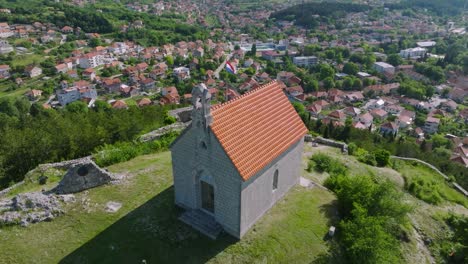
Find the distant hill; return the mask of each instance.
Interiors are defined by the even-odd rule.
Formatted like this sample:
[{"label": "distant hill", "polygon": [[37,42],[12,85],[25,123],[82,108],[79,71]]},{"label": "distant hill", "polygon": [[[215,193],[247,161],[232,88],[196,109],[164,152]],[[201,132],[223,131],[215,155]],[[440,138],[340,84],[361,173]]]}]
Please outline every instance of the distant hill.
[{"label": "distant hill", "polygon": [[[363,12],[369,10],[369,6],[360,4],[347,3],[331,2],[321,2],[317,3],[309,3],[296,5],[280,11],[274,13],[269,17],[279,20],[296,21],[296,24],[304,27],[313,28],[319,25],[319,22],[323,21],[327,21],[327,23],[329,19],[336,19],[342,17],[347,13]],[[321,17],[314,17],[315,14]]]},{"label": "distant hill", "polygon": [[429,10],[429,11],[441,16],[453,16],[460,15],[464,11],[464,7],[467,0],[449,0],[451,1],[443,0],[404,0],[399,3],[388,3],[384,6],[393,9],[404,9],[411,8],[420,10],[422,8]]}]

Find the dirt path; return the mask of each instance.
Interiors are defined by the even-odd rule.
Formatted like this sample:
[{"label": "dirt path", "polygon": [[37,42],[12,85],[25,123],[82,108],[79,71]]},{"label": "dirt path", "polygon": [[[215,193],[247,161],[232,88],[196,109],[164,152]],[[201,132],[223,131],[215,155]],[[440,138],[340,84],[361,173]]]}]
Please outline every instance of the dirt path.
[{"label": "dirt path", "polygon": [[414,263],[428,263],[428,262],[432,264],[436,263],[435,259],[434,259],[429,250],[425,244],[422,236],[417,230],[416,228],[413,228],[413,236],[416,241],[416,244],[417,250],[415,255],[413,255],[414,259],[413,258]]}]

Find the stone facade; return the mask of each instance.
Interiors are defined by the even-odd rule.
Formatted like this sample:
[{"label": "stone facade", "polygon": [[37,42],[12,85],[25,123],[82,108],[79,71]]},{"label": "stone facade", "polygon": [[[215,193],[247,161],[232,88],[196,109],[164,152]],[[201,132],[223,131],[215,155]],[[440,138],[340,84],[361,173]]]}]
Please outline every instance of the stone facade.
[{"label": "stone facade", "polygon": [[[214,209],[212,213],[208,212],[222,227],[224,231],[237,238],[241,238],[265,212],[269,209],[293,186],[299,182],[299,172],[301,165],[301,158],[303,147],[303,137],[297,142],[248,180],[244,182],[236,167],[226,153],[218,139],[214,134],[210,126],[212,119],[210,115],[210,96],[206,89],[203,85],[192,90],[192,101],[194,108],[192,115],[192,122],[188,127],[171,146],[173,174],[174,178],[175,204],[187,210],[202,210],[202,182],[208,183],[214,190]],[[273,190],[273,175],[277,169],[279,173],[277,188]]]},{"label": "stone facade", "polygon": [[[303,140],[300,140],[256,175],[247,181],[242,183],[241,206],[241,225],[240,236],[242,237],[255,223],[266,212],[279,200],[286,194],[288,190],[299,182],[299,178],[301,166],[297,166],[301,163],[303,148]],[[278,183],[275,190],[273,186],[275,171],[278,171]]]}]

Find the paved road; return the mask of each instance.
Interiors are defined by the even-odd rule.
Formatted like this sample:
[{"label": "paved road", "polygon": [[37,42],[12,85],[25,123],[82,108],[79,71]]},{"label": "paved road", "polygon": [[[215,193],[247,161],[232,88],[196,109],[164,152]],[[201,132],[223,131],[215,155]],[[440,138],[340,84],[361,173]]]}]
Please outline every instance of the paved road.
[{"label": "paved road", "polygon": [[220,73],[222,69],[224,69],[225,66],[228,60],[230,60],[233,54],[234,48],[232,44],[230,44],[230,49],[232,52],[226,56],[226,58],[220,66],[215,70],[214,75],[216,79],[219,79],[219,73]]},{"label": "paved road", "polygon": [[[413,158],[402,157],[396,156],[391,156],[391,158],[399,159],[403,160],[414,161],[418,162],[427,166],[434,170],[448,181],[449,177],[443,173],[433,165],[421,160]],[[467,191],[460,186],[460,185],[455,182],[453,182],[453,184],[455,188],[466,196],[468,196],[468,191]]]}]

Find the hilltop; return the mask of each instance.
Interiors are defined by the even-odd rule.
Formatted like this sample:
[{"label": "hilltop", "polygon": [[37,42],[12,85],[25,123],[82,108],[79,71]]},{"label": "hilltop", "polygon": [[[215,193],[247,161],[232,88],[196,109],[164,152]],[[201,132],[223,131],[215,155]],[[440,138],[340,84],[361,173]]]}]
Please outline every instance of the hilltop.
[{"label": "hilltop", "polygon": [[[360,175],[374,175],[381,179],[389,179],[402,189],[405,181],[401,173],[390,168],[379,168],[359,163],[355,157],[340,155],[338,150],[323,146],[316,148],[306,145],[303,161],[303,177],[318,183],[309,187],[297,186],[256,224],[243,240],[237,241],[227,235],[223,235],[216,241],[209,240],[176,219],[181,212],[173,203],[174,197],[172,185],[170,152],[140,156],[132,160],[110,166],[107,170],[124,176],[125,180],[119,184],[107,185],[76,194],[76,202],[65,205],[65,213],[52,221],[35,224],[25,227],[14,226],[0,228],[1,263],[23,263],[36,259],[45,263],[56,262],[67,263],[90,262],[110,263],[121,262],[140,262],[144,259],[149,262],[166,263],[208,262],[217,263],[248,263],[264,261],[305,263],[327,261],[342,262],[342,256],[329,253],[337,248],[336,240],[325,240],[329,225],[337,225],[338,213],[335,194],[320,186],[329,174],[306,171],[309,156],[319,153],[331,154],[346,165],[353,177]],[[468,210],[461,205],[446,201],[436,206],[424,202],[407,193],[402,191],[406,201],[416,208],[409,217],[417,229],[411,228],[406,242],[401,242],[402,251],[406,262],[419,263],[432,259],[429,252],[438,257],[438,243],[445,238],[441,231],[448,228],[441,216],[451,211],[468,216]],[[41,186],[33,179],[29,179],[29,183],[20,190],[13,190],[9,196],[19,192],[40,190]],[[106,212],[105,208],[108,201],[122,202],[122,208],[115,213]],[[428,247],[421,240],[429,237],[437,242]],[[432,175],[430,171],[408,164],[406,169],[416,169]]]}]

